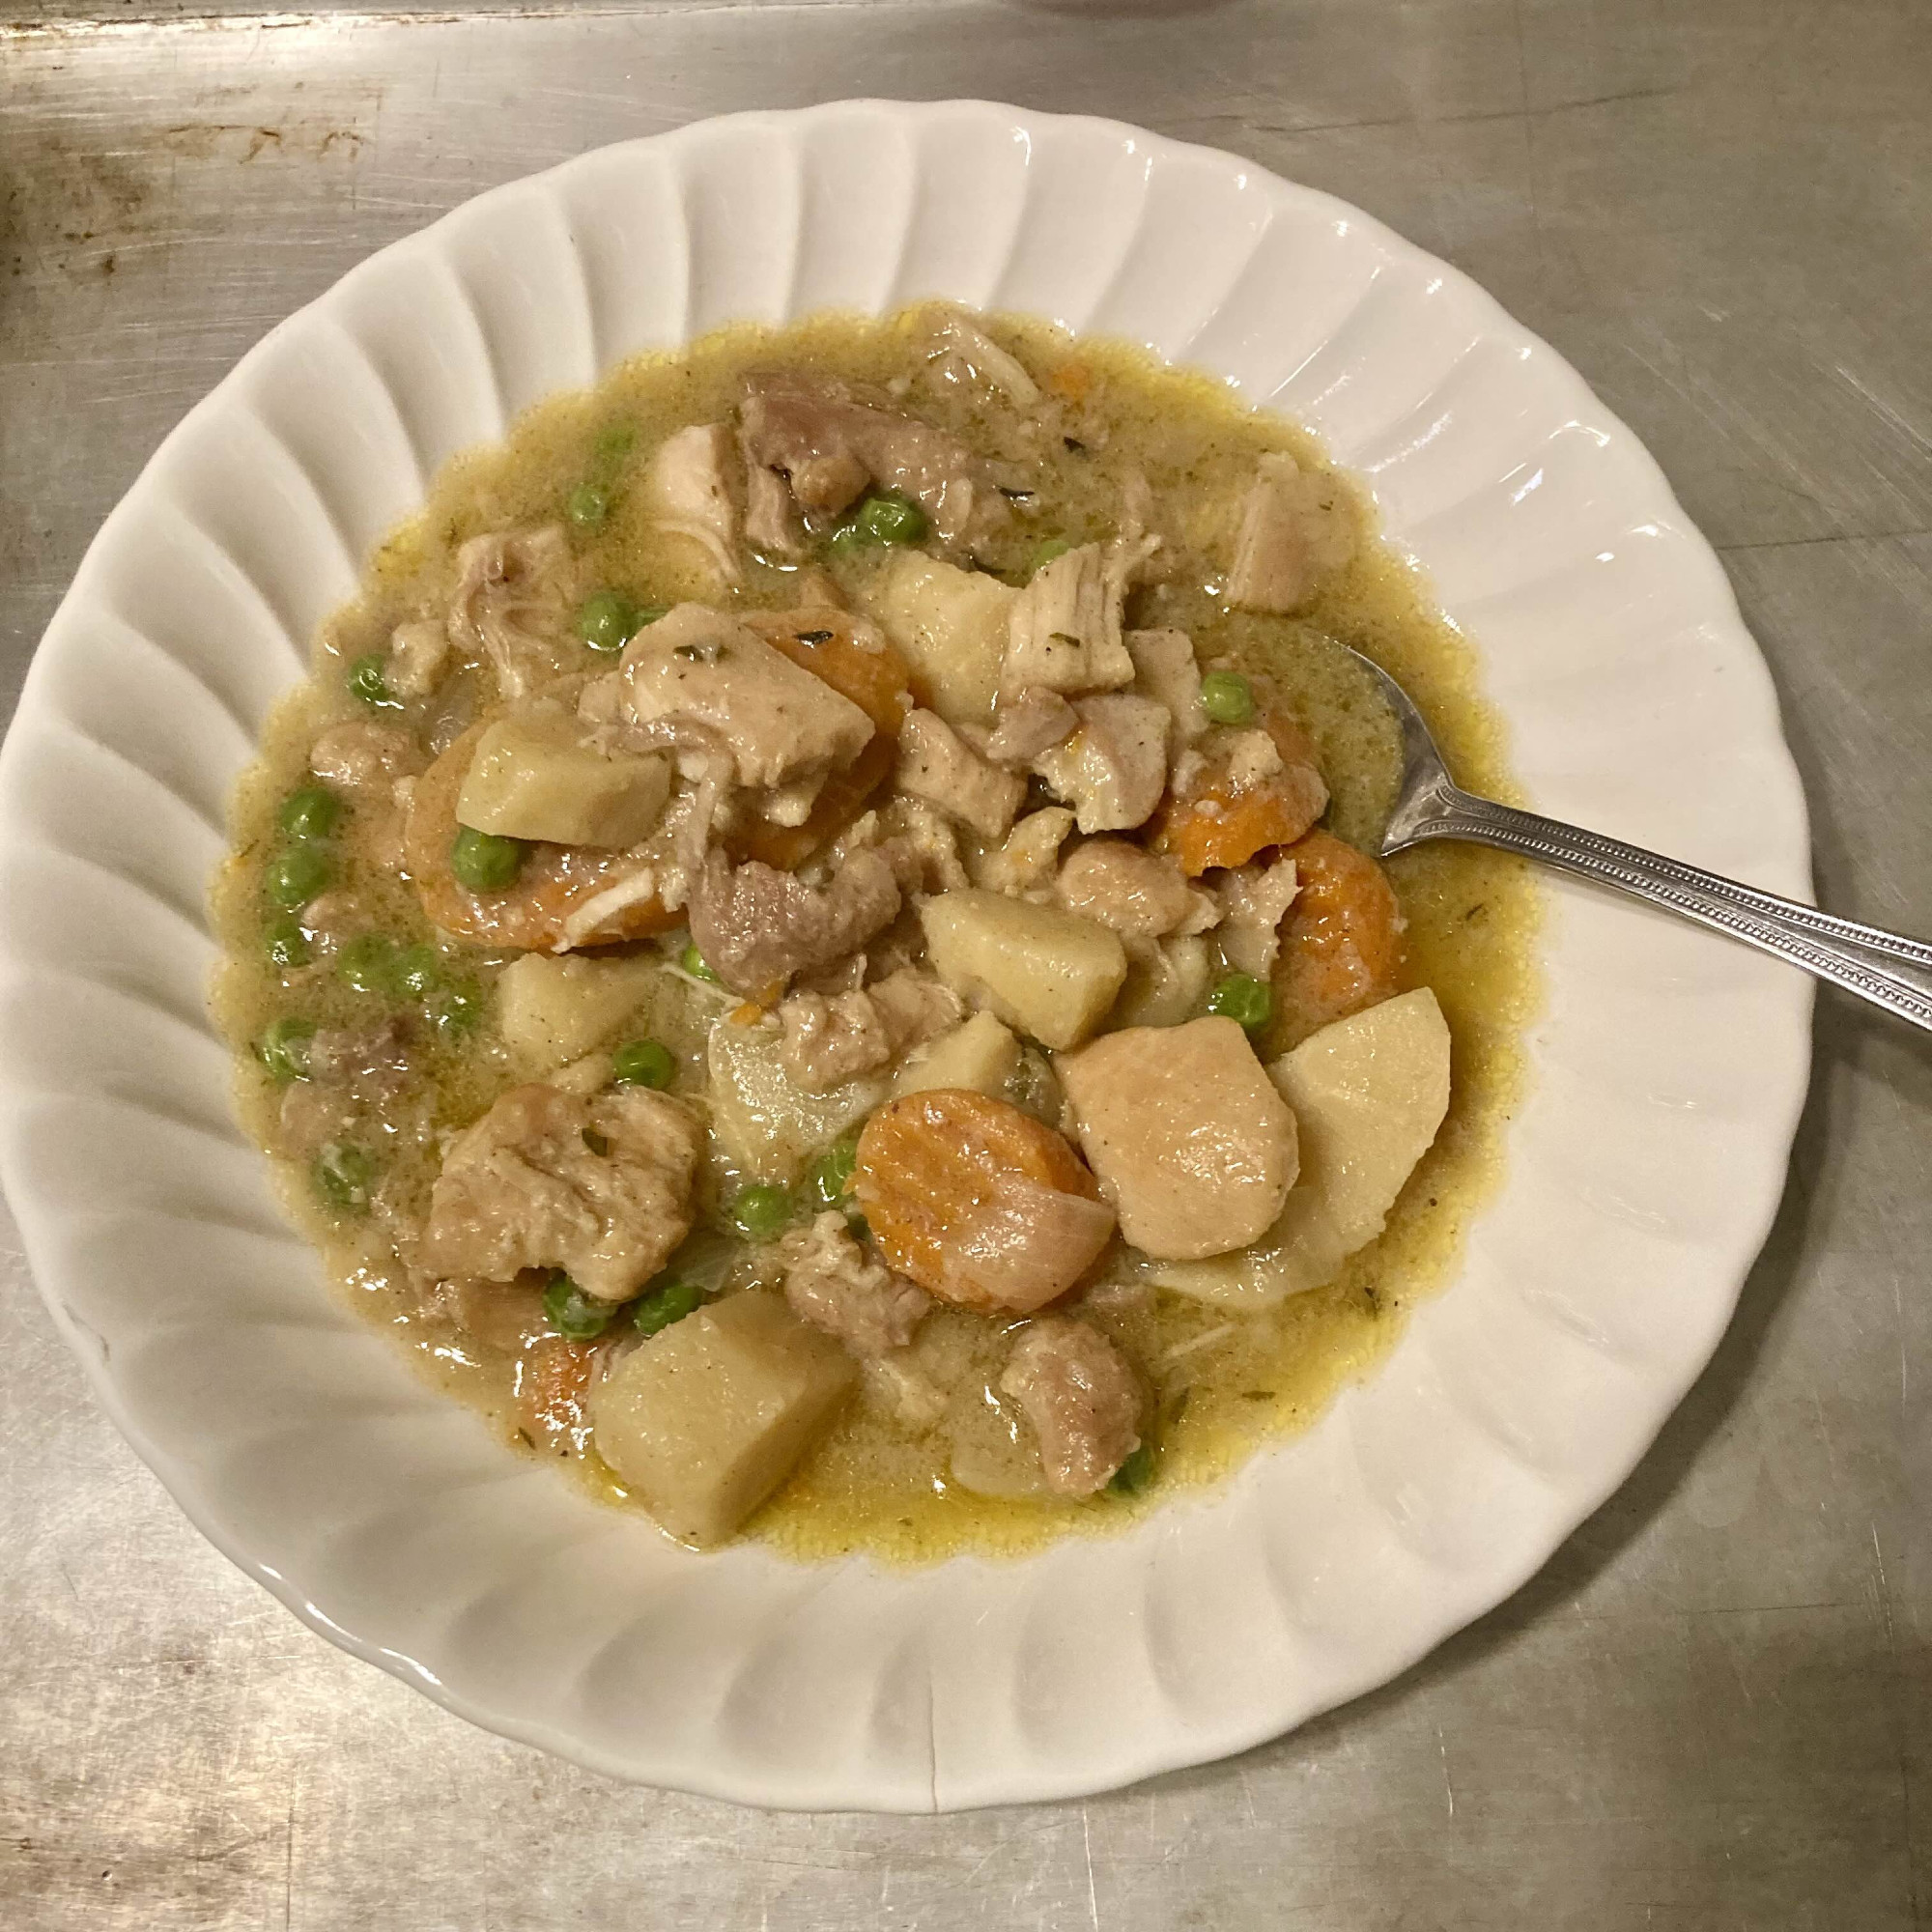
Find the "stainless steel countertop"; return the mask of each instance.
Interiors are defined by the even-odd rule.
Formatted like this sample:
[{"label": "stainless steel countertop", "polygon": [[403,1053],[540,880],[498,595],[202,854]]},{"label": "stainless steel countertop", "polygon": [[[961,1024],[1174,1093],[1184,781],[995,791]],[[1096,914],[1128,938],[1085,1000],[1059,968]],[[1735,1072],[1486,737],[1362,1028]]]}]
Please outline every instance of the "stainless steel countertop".
[{"label": "stainless steel countertop", "polygon": [[[1395,1928],[1893,1928],[1918,1924],[1932,1879],[1932,1043],[1822,996],[1814,1081],[1782,1213],[1718,1359],[1633,1480],[1518,1597],[1391,1687],[1246,1757],[1097,1800],[929,1820],[778,1816],[618,1786],[478,1732],[314,1637],[202,1543],[98,1411],[32,1292],[9,1223],[0,1305],[0,1920],[12,1929],[685,1927]],[[1890,925],[1932,929],[1932,16],[1922,0],[847,0],[370,13],[252,16],[234,5],[0,0],[0,699],[10,709],[30,653],[89,536],[164,432],[255,337],[369,251],[484,187],[600,143],[722,110],[855,95],[979,95],[1114,115],[1225,147],[1357,202],[1470,271],[1575,362],[1652,447],[1722,557],[1776,676],[1812,805],[1822,902]]]}]

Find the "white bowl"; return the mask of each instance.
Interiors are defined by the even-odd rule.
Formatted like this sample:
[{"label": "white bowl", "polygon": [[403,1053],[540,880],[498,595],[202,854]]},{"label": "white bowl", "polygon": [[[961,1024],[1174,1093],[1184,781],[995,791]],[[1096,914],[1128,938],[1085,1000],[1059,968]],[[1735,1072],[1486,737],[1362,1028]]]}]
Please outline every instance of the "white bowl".
[{"label": "white bowl", "polygon": [[1807,889],[1805,817],[1767,676],[1716,562],[1648,457],[1564,363],[1461,275],[1351,209],[1233,158],[1114,125],[982,104],[859,103],[735,117],[605,150],[486,195],[373,258],[265,339],[173,433],[102,528],[36,657],[0,766],[0,1168],[40,1286],[119,1425],[206,1535],[318,1630],[479,1723],[619,1776],[767,1804],[916,1810],[1077,1794],[1242,1748],[1388,1678],[1516,1588],[1629,1471],[1713,1350],[1774,1210],[1806,1075],[1808,982],[1740,947],[1559,886],[1545,945],[1549,998],[1500,1197],[1468,1239],[1465,1264],[1374,1377],[1219,1492],[1178,1501],[1123,1537],[1070,1541],[1031,1561],[885,1573],[863,1561],[795,1568],[753,1545],[696,1558],[502,1448],[329,1294],[230,1113],[230,1064],[203,1004],[215,951],[203,907],[231,783],[374,539],[417,504],[436,467],[545,395],[735,317],[779,322],[827,304],[880,312],[934,293],[1141,341],[1309,424],[1374,490],[1385,526],[1473,636],[1535,805],[1794,896]]}]

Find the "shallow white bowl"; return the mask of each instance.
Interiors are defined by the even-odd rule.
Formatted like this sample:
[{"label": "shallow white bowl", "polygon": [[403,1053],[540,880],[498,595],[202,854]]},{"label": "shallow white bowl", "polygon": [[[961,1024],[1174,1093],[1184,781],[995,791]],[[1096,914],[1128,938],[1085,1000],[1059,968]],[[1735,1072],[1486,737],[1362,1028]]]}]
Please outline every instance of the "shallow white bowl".
[{"label": "shallow white bowl", "polygon": [[1233,158],[1113,125],[981,104],[849,103],[718,121],[603,151],[487,195],[375,257],[272,333],[180,425],[102,528],[37,655],[0,766],[0,1167],[39,1284],[117,1422],[200,1528],[315,1628],[478,1722],[620,1776],[776,1805],[928,1809],[1081,1793],[1244,1747],[1388,1678],[1517,1587],[1627,1473],[1713,1350],[1775,1208],[1806,1073],[1808,982],[1737,947],[1576,891],[1553,890],[1532,1096],[1515,1124],[1506,1189],[1469,1239],[1465,1265],[1375,1377],[1218,1494],[1178,1502],[1121,1539],[1072,1541],[1022,1565],[793,1568],[753,1546],[695,1558],[501,1449],[329,1294],[230,1116],[230,1065],[203,1006],[214,952],[203,907],[231,781],[375,538],[418,503],[436,468],[546,394],[738,317],[779,322],[827,304],[880,312],[933,293],[1142,341],[1302,420],[1372,486],[1385,523],[1476,639],[1532,803],[1788,895],[1806,892],[1806,823],[1768,678],[1715,560],[1646,455],[1564,363],[1466,280],[1353,210]]}]

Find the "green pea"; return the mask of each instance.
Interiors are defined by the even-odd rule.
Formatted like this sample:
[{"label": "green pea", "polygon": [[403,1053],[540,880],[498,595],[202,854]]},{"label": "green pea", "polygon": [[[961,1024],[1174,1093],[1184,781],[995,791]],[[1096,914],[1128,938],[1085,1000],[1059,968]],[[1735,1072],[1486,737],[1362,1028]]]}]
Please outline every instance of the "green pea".
[{"label": "green pea", "polygon": [[615,590],[601,590],[585,599],[574,615],[575,634],[593,650],[609,654],[619,652],[643,622],[642,611],[628,598]]},{"label": "green pea", "polygon": [[299,843],[286,849],[269,864],[264,876],[264,892],[270,904],[285,911],[295,911],[306,905],[329,884],[335,870],[327,854],[313,844]]},{"label": "green pea", "polygon": [[1238,673],[1215,669],[1202,678],[1201,700],[1203,708],[1213,722],[1226,725],[1241,725],[1252,722],[1256,714],[1256,706],[1250,682]]},{"label": "green pea", "polygon": [[373,995],[384,995],[391,992],[397,951],[395,941],[383,933],[365,933],[357,936],[343,947],[337,958],[337,975],[355,991]]},{"label": "green pea", "polygon": [[1273,999],[1268,982],[1245,974],[1233,973],[1220,980],[1209,994],[1207,1007],[1209,1013],[1232,1018],[1250,1031],[1264,1027],[1272,1016]]},{"label": "green pea", "polygon": [[441,980],[441,963],[436,950],[426,943],[419,943],[398,951],[390,964],[389,988],[400,997],[412,1000],[424,999],[438,987]]},{"label": "green pea", "polygon": [[342,802],[336,794],[322,785],[302,787],[292,793],[283,803],[278,812],[278,823],[282,831],[292,838],[309,840],[326,838],[336,829],[343,810]]},{"label": "green pea", "polygon": [[317,1191],[327,1204],[339,1210],[358,1210],[367,1208],[370,1187],[375,1178],[376,1163],[367,1151],[351,1143],[327,1143],[312,1162],[311,1179]]},{"label": "green pea", "polygon": [[615,1305],[585,1295],[567,1273],[559,1272],[553,1276],[542,1296],[544,1310],[554,1329],[567,1340],[589,1341],[602,1334],[615,1312]]},{"label": "green pea", "polygon": [[459,883],[471,892],[494,893],[502,891],[516,880],[527,856],[528,846],[525,840],[481,832],[463,825],[458,831],[451,852],[451,867]]},{"label": "green pea", "polygon": [[788,1189],[781,1184],[754,1183],[741,1189],[734,1198],[729,1210],[732,1221],[748,1240],[767,1243],[782,1233],[792,1217],[792,1200]]},{"label": "green pea", "polygon": [[840,1208],[844,1203],[847,1185],[856,1167],[856,1138],[848,1137],[828,1148],[812,1162],[808,1174],[808,1195],[813,1205],[821,1209]]},{"label": "green pea", "polygon": [[291,914],[269,921],[264,929],[264,949],[270,963],[285,971],[306,965],[311,955],[310,940],[298,921]]},{"label": "green pea", "polygon": [[566,499],[565,512],[570,523],[581,531],[592,531],[601,527],[609,517],[611,506],[611,493],[600,484],[583,482],[573,489]]},{"label": "green pea", "polygon": [[612,1058],[612,1077],[618,1085],[636,1085],[661,1091],[668,1087],[675,1073],[676,1064],[670,1052],[655,1039],[643,1038],[627,1042],[616,1049]]},{"label": "green pea", "polygon": [[1059,557],[1068,554],[1074,546],[1067,540],[1059,536],[1043,540],[1034,551],[1031,562],[1032,570],[1037,571]]},{"label": "green pea", "polygon": [[826,541],[828,552],[838,556],[853,556],[873,546],[876,540],[858,521],[854,520],[839,525],[830,534]]},{"label": "green pea", "polygon": [[1124,1460],[1108,1484],[1109,1491],[1117,1494],[1133,1495],[1147,1488],[1155,1475],[1156,1454],[1151,1442],[1142,1441]]},{"label": "green pea", "polygon": [[696,1284],[685,1281],[673,1280],[651,1289],[637,1302],[634,1318],[636,1328],[644,1335],[653,1335],[696,1311],[704,1299],[703,1290]]},{"label": "green pea", "polygon": [[348,669],[347,680],[349,691],[363,703],[377,709],[401,709],[400,703],[388,688],[385,675],[385,656],[379,651],[354,659]]},{"label": "green pea", "polygon": [[686,974],[709,983],[719,983],[719,976],[704,960],[695,942],[685,946],[680,956],[680,966]]},{"label": "green pea", "polygon": [[274,1021],[267,1028],[258,1046],[259,1056],[270,1076],[279,1086],[308,1077],[308,1045],[317,1029],[313,1021],[286,1015]]},{"label": "green pea", "polygon": [[857,522],[872,538],[881,543],[902,545],[919,543],[926,536],[929,526],[924,511],[902,494],[895,492],[867,497],[858,513]]},{"label": "green pea", "polygon": [[636,624],[633,634],[657,622],[668,613],[669,607],[659,605],[639,606],[636,612]]},{"label": "green pea", "polygon": [[474,1031],[482,1018],[486,996],[480,983],[475,979],[466,976],[447,983],[430,1004],[429,1018],[440,1037],[447,1044],[455,1044]]}]

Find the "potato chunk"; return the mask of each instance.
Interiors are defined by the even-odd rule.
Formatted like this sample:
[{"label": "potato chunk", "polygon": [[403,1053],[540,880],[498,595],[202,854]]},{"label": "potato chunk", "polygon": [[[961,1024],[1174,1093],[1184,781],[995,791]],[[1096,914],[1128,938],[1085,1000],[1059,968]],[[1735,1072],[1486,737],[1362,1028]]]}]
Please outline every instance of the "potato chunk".
[{"label": "potato chunk", "polygon": [[670,790],[669,761],[655,753],[607,755],[583,741],[576,722],[558,708],[546,706],[497,720],[483,730],[457,802],[459,823],[495,835],[559,843],[622,848],[641,842],[658,824]]},{"label": "potato chunk", "polygon": [[813,1152],[839,1137],[886,1098],[889,1083],[882,1076],[867,1075],[821,1093],[807,1091],[791,1078],[783,1063],[784,1035],[775,1021],[744,1026],[726,1017],[712,1026],[707,1053],[713,1130],[726,1154],[752,1179],[790,1183]]},{"label": "potato chunk", "polygon": [[941,978],[966,998],[982,1002],[1002,1020],[1057,1050],[1074,1047],[1089,1037],[1105,1017],[1126,975],[1126,955],[1119,937],[1100,924],[1062,910],[967,887],[927,899],[919,908],[931,963]]},{"label": "potato chunk", "polygon": [[708,1547],[727,1539],[791,1471],[848,1394],[858,1371],[838,1344],[804,1323],[776,1296],[748,1291],[683,1319],[624,1358],[591,1397],[597,1451],[672,1537]]},{"label": "potato chunk", "polygon": [[647,999],[664,975],[658,961],[642,958],[596,958],[530,952],[514,959],[497,980],[498,1022],[506,1044],[526,1069],[542,1073],[563,1065],[594,1048]]},{"label": "potato chunk", "polygon": [[1196,1260],[1243,1247],[1265,1232],[1280,1213],[1297,1171],[1295,1120],[1261,1066],[1240,1026],[1230,1018],[1205,1017],[1170,1029],[1137,1028],[1110,1034],[1078,1052],[1059,1057],[1054,1065],[1075,1118],[1079,1144],[1119,1213],[1123,1239],[1158,1260]]},{"label": "potato chunk", "polygon": [[991,1012],[980,1012],[916,1052],[904,1063],[894,1084],[894,1097],[940,1089],[962,1089],[999,1097],[1004,1096],[1019,1064],[1019,1046],[1011,1032]]},{"label": "potato chunk", "polygon": [[1401,1190],[1440,1126],[1450,1094],[1450,1036],[1433,992],[1423,987],[1323,1028],[1267,1069],[1297,1117],[1302,1170],[1276,1223],[1249,1250],[1212,1260],[1163,1264],[1149,1271],[1156,1284],[1226,1305],[1258,1308],[1327,1283],[1350,1254],[1378,1236]]},{"label": "potato chunk", "polygon": [[1010,609],[1018,593],[994,576],[963,570],[911,550],[898,550],[875,574],[862,594],[867,611],[910,661],[932,709],[950,724],[988,722],[998,694]]}]

